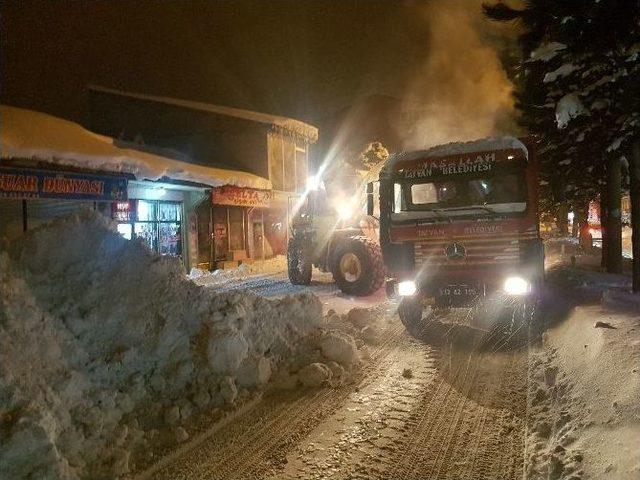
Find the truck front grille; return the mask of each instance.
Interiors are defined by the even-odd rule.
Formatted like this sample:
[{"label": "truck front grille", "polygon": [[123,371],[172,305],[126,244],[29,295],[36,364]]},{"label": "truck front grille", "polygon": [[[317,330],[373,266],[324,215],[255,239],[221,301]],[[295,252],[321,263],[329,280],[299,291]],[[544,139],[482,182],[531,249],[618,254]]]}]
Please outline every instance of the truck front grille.
[{"label": "truck front grille", "polygon": [[[433,266],[446,265],[461,265],[506,264],[513,264],[518,262],[520,257],[519,241],[517,237],[503,238],[470,239],[458,240],[454,239],[446,240],[435,240],[416,243],[414,249],[416,265],[428,264]],[[454,254],[447,255],[447,249]],[[465,251],[463,255],[459,254],[461,250]],[[458,244],[452,248],[453,243]]]}]

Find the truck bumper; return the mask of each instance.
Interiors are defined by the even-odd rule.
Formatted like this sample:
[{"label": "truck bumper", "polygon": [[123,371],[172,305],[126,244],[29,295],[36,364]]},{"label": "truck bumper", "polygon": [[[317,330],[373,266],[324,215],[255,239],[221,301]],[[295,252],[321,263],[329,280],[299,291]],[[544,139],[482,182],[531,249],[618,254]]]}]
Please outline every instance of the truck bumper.
[{"label": "truck bumper", "polygon": [[[516,300],[529,300],[537,296],[539,288],[539,280],[512,272],[504,272],[504,273],[482,278],[463,276],[439,276],[430,278],[429,281],[416,282],[416,290],[414,296],[422,299],[424,303],[431,304],[444,308],[471,307],[485,301],[491,300],[512,302]],[[399,279],[388,279],[386,285],[386,291],[389,298],[403,297],[398,287]]]}]

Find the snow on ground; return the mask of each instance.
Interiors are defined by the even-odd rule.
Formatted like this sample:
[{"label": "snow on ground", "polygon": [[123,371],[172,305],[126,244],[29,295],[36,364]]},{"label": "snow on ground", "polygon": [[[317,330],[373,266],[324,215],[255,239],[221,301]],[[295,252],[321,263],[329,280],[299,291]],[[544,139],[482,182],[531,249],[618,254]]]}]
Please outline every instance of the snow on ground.
[{"label": "snow on ground", "polygon": [[375,342],[375,328],[354,327],[348,318],[332,313],[323,318],[321,303],[310,293],[269,300],[248,292],[221,292],[197,285],[185,277],[180,261],[150,252],[141,242],[124,240],[106,219],[88,210],[31,231],[15,242],[0,246],[0,469],[7,478],[69,479],[82,478],[115,478],[150,462],[154,453],[190,439],[195,418],[213,409],[227,410],[269,382],[289,388],[341,381],[359,364],[366,342]]},{"label": "snow on ground", "polygon": [[192,268],[189,274],[189,278],[199,285],[216,285],[228,282],[231,280],[238,280],[243,279],[260,274],[278,273],[286,271],[287,267],[286,262],[286,256],[280,255],[273,258],[262,261],[258,261],[252,264],[243,264],[236,268],[230,269],[220,269],[213,272],[196,268]]},{"label": "snow on ground", "polygon": [[543,334],[541,346],[530,348],[528,424],[526,455],[526,477],[534,479],[581,478],[640,479],[640,364],[640,296],[630,293],[630,277],[601,273],[596,270],[599,256],[577,256],[577,267],[560,266],[549,274],[554,287],[563,291],[564,299],[556,298],[551,308],[556,308],[555,323]]},{"label": "snow on ground", "polygon": [[247,290],[269,298],[277,298],[303,292],[310,292],[319,298],[325,314],[332,310],[340,314],[345,314],[354,308],[373,308],[387,301],[387,297],[383,288],[373,294],[365,297],[356,297],[342,293],[335,283],[331,274],[314,268],[311,285],[292,285],[288,278],[286,260],[286,256],[279,256],[262,262],[240,265],[238,268],[211,272],[198,269],[192,269],[188,277],[196,283],[220,291],[238,290],[242,291]]}]

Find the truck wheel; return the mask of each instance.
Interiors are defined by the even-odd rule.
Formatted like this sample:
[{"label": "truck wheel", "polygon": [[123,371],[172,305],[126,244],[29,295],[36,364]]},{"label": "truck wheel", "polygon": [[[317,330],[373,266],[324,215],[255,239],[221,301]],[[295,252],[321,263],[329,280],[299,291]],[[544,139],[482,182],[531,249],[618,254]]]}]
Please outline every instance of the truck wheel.
[{"label": "truck wheel", "polygon": [[384,281],[385,271],[380,248],[377,243],[363,236],[345,238],[338,243],[332,255],[331,269],[334,280],[342,292],[351,295],[364,296],[372,294],[380,288]]},{"label": "truck wheel", "polygon": [[312,271],[312,261],[310,253],[306,243],[306,239],[302,237],[294,237],[289,239],[287,254],[287,258],[288,276],[291,283],[295,285],[308,285],[311,283]]},{"label": "truck wheel", "polygon": [[417,338],[422,333],[423,327],[422,317],[423,313],[423,307],[422,302],[419,298],[406,297],[401,300],[397,310],[401,321],[409,333]]}]

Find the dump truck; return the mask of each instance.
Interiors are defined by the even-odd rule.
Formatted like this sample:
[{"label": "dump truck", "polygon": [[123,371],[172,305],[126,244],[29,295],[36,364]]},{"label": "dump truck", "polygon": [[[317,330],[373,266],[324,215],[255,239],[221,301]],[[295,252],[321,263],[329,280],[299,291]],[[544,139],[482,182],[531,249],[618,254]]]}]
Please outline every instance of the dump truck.
[{"label": "dump truck", "polygon": [[369,213],[373,213],[373,205],[379,201],[380,244],[387,276],[387,294],[399,300],[398,312],[401,320],[410,331],[419,330],[429,318],[460,308],[473,309],[473,315],[467,316],[476,328],[490,330],[497,322],[511,324],[511,328],[520,328],[513,323],[526,318],[534,303],[544,277],[544,250],[539,230],[538,203],[538,169],[535,157],[522,141],[511,136],[437,146],[427,150],[398,153],[390,156],[379,175],[379,194],[375,199],[373,184],[367,186]]}]

